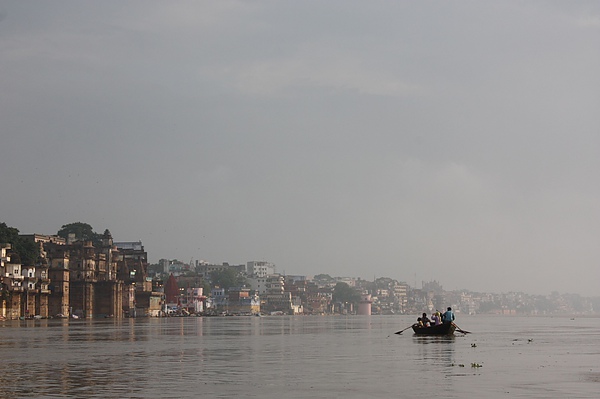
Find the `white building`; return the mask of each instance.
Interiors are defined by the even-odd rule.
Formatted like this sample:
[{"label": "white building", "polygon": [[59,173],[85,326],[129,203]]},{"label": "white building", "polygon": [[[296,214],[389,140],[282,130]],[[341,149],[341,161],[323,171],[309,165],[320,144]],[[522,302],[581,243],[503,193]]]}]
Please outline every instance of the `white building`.
[{"label": "white building", "polygon": [[284,276],[277,274],[272,274],[260,277],[256,276],[246,278],[250,289],[255,291],[255,293],[261,296],[268,294],[280,294],[284,292],[285,278]]},{"label": "white building", "polygon": [[36,270],[35,266],[21,266],[21,274],[24,278],[23,285],[27,290],[32,290],[36,288],[35,286],[36,280]]},{"label": "white building", "polygon": [[187,288],[184,299],[185,301],[185,305],[190,311],[190,309],[197,313],[204,312],[204,300],[206,299],[203,295],[203,287],[197,287],[195,288]]},{"label": "white building", "polygon": [[255,291],[255,293],[259,295],[263,295],[267,293],[267,278],[266,276],[264,277],[248,277],[247,280],[250,289]]},{"label": "white building", "polygon": [[0,273],[3,273],[0,277],[4,277],[5,269],[5,263],[9,263],[10,261],[10,256],[7,255],[7,250],[11,250],[11,244],[7,243],[0,243]]},{"label": "white building", "polygon": [[269,262],[263,261],[248,261],[246,271],[249,276],[264,277],[268,275],[275,274],[275,265]]}]

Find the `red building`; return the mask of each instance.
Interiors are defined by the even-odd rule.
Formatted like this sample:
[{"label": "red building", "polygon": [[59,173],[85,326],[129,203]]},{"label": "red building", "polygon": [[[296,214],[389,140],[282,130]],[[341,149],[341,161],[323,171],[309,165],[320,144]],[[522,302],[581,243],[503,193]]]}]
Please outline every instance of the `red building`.
[{"label": "red building", "polygon": [[167,304],[177,303],[180,296],[180,292],[178,284],[176,279],[172,273],[168,279],[164,287],[164,291],[166,299]]}]

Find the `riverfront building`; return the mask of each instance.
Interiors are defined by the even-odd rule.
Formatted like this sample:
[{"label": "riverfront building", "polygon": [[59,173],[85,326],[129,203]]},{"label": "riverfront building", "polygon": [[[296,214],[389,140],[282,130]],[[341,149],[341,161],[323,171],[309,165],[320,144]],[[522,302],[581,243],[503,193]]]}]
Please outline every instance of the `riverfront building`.
[{"label": "riverfront building", "polygon": [[101,317],[117,317],[143,315],[158,316],[164,302],[162,293],[152,291],[152,282],[147,275],[147,255],[141,242],[127,243],[114,243],[110,233],[107,229],[98,242],[87,240],[78,240],[72,235],[66,241],[63,237],[35,234],[19,236],[39,245],[39,256],[34,265],[22,265],[17,253],[11,253],[11,244],[0,244],[1,251],[0,276],[1,288],[0,317],[13,319],[20,318],[60,316],[64,317],[75,316],[84,318]]},{"label": "riverfront building", "polygon": [[0,318],[4,318],[15,319],[21,317],[48,317],[48,297],[50,293],[49,287],[48,268],[47,262],[42,260],[35,265],[22,265],[19,257],[16,253],[10,254],[12,246],[6,243],[0,243],[0,281],[1,285],[0,310]]}]

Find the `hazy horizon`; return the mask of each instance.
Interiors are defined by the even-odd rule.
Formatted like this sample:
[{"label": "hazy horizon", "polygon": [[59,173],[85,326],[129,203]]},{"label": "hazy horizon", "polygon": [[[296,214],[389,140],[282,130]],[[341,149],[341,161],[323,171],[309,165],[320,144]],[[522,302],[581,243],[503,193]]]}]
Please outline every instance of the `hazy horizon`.
[{"label": "hazy horizon", "polygon": [[2,123],[0,166],[0,220],[24,233],[55,234],[64,223],[87,222],[99,233],[108,228],[116,241],[142,241],[153,264],[161,258],[238,264],[253,260],[267,260],[288,274],[394,278],[409,283],[437,280],[448,290],[463,289],[486,292],[571,293],[600,296],[600,188],[597,182],[600,141],[600,4],[596,2],[487,2],[231,1],[25,2],[13,0],[0,3],[0,119]]}]

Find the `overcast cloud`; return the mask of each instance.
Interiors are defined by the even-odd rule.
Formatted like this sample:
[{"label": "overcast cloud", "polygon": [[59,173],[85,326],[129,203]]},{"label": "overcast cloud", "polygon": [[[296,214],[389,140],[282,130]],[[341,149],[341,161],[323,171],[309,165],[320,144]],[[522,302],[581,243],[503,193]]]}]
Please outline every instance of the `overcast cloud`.
[{"label": "overcast cloud", "polygon": [[236,264],[266,259],[288,274],[352,276],[370,279],[387,276],[419,286],[422,280],[438,279],[445,288],[495,292],[520,291],[545,294],[554,291],[599,295],[600,267],[600,7],[598,2],[537,2],[239,1],[62,1],[3,1],[0,6],[0,219],[24,233],[54,234],[66,223],[85,221],[100,233],[108,227],[116,241],[142,240],[152,262],[162,258]]}]

